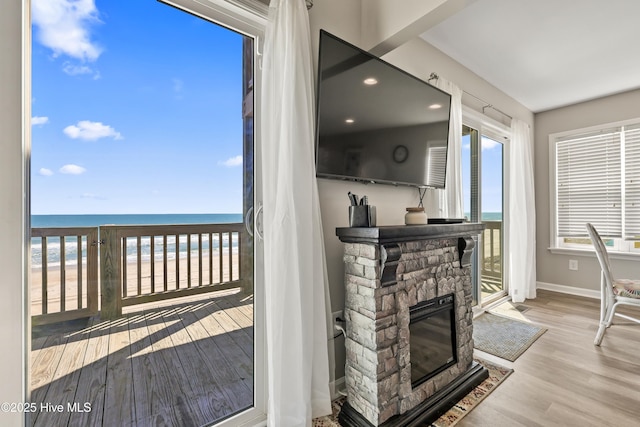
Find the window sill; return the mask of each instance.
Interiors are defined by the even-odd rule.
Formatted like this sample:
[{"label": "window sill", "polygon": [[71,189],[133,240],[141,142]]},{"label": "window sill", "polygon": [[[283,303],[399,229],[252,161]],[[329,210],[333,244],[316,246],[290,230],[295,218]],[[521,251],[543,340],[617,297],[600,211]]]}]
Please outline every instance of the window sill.
[{"label": "window sill", "polygon": [[[553,254],[583,256],[596,258],[595,250],[591,249],[563,248],[551,247],[547,249]],[[616,259],[625,260],[636,261],[640,260],[640,253],[625,252],[621,252],[609,250],[608,253],[610,259]]]}]

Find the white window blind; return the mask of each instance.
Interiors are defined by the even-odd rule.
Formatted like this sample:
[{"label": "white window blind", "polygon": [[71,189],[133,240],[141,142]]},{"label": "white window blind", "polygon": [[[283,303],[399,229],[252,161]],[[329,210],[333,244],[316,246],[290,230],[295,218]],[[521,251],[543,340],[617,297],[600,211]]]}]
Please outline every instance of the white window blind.
[{"label": "white window blind", "polygon": [[586,223],[591,222],[603,236],[614,237],[621,237],[622,232],[621,136],[620,127],[587,134],[559,139],[556,144],[557,226],[558,237],[586,236]]},{"label": "white window blind", "polygon": [[624,128],[624,157],[625,161],[624,178],[624,235],[625,239],[640,239],[640,125],[628,126]]},{"label": "white window blind", "polygon": [[447,155],[447,145],[443,146],[432,146],[428,148],[428,154],[427,175],[428,179],[427,184],[445,184],[446,163]]}]

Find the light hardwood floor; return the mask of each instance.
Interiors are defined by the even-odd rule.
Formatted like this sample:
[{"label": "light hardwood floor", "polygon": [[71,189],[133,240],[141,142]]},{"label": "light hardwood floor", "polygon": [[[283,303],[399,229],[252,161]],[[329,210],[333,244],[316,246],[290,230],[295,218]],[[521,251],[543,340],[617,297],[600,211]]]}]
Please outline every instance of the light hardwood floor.
[{"label": "light hardwood floor", "polygon": [[[156,425],[179,426],[199,426],[228,416],[253,404],[253,299],[233,292],[193,298],[189,301],[162,306],[154,305],[109,322],[91,318],[88,326],[71,333],[51,333],[32,339],[31,370],[32,402],[64,406],[62,411],[39,411],[31,418],[34,426],[147,426]],[[86,412],[70,412],[66,404],[75,402],[81,408],[89,402],[91,410]]]},{"label": "light hardwood floor", "polygon": [[[616,316],[614,324],[606,333],[601,347],[594,346],[593,341],[597,330],[599,313],[599,300],[539,290],[537,298],[520,304],[530,308],[523,313],[513,309],[507,313],[547,328],[546,332],[522,355],[513,363],[476,351],[477,355],[513,368],[514,373],[459,423],[458,427],[578,426],[617,427],[640,426],[640,326]],[[640,310],[627,309],[620,311],[640,318]]]}]

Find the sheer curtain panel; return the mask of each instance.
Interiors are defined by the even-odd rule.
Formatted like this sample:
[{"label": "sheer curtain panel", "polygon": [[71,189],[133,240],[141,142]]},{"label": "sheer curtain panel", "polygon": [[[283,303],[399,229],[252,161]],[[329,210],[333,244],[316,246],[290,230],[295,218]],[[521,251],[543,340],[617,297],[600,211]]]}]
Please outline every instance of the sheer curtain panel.
[{"label": "sheer curtain panel", "polygon": [[311,418],[331,413],[329,383],[327,317],[327,301],[328,289],[320,210],[314,163],[314,88],[308,15],[304,0],[271,0],[263,54],[261,120],[263,188],[263,214],[265,269],[268,402],[268,425],[274,427],[311,426]]},{"label": "sheer curtain panel", "polygon": [[512,134],[510,147],[509,200],[509,225],[508,229],[509,247],[509,291],[514,302],[519,302],[536,297],[536,230],[534,180],[533,142],[529,125],[521,120],[513,119],[511,125]]},{"label": "sheer curtain panel", "polygon": [[462,91],[458,86],[447,80],[440,77],[436,81],[436,87],[451,95],[451,106],[446,171],[445,190],[438,190],[439,196],[439,215],[443,218],[464,218],[463,206],[462,183],[462,168],[461,163],[462,153]]}]

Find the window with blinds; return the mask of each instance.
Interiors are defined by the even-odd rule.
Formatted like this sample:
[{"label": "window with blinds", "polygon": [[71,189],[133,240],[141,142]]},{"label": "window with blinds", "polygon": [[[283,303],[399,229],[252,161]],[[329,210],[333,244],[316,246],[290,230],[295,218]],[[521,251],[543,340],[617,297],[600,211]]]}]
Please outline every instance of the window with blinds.
[{"label": "window with blinds", "polygon": [[428,183],[444,183],[445,179],[447,154],[447,145],[442,146],[430,146],[428,149],[428,156],[427,169]]},{"label": "window with blinds", "polygon": [[626,127],[624,133],[624,162],[625,166],[624,173],[624,237],[628,239],[640,240],[640,124],[636,124],[638,125]]},{"label": "window with blinds", "polygon": [[555,140],[556,196],[556,231],[558,237],[577,237],[586,235],[585,223],[589,222],[593,224],[602,236],[615,238],[640,239],[640,123],[632,126],[621,126],[601,129],[597,131],[561,137]]}]

